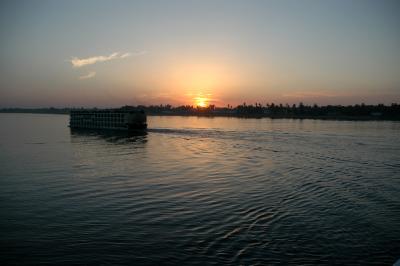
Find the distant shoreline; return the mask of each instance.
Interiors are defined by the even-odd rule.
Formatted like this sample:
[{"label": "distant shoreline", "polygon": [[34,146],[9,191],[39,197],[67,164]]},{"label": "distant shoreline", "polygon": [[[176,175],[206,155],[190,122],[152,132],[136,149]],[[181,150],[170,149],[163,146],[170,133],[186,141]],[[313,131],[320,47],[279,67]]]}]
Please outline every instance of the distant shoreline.
[{"label": "distant shoreline", "polygon": [[154,114],[148,113],[147,116],[174,116],[207,117],[211,118],[218,117],[230,117],[234,118],[253,119],[260,119],[264,118],[277,119],[297,119],[326,120],[332,120],[353,121],[400,121],[400,118],[383,118],[368,116],[313,116],[309,116],[299,115],[295,116],[273,115],[235,115],[217,114],[213,115],[189,114]]},{"label": "distant shoreline", "polygon": [[[219,117],[235,117],[233,118],[256,119],[266,118],[275,119],[300,119],[323,120],[357,121],[400,121],[400,115],[393,116],[389,117],[380,115],[381,116],[371,115],[339,115],[341,114],[333,115],[317,115],[295,114],[266,114],[262,113],[254,114],[223,113],[211,113],[203,112],[195,113],[173,112],[166,113],[160,112],[152,112],[146,111],[148,116],[176,116],[199,117],[206,117],[210,118]],[[20,108],[9,108],[5,109],[0,109],[0,113],[12,113],[47,114],[53,114],[68,115],[72,109],[65,108],[61,109],[53,108],[40,108],[36,109]]]}]

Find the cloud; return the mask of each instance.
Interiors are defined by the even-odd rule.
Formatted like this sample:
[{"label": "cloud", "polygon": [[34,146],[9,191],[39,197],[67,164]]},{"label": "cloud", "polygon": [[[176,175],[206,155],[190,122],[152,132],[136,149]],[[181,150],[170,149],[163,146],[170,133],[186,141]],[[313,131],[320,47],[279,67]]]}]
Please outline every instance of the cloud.
[{"label": "cloud", "polygon": [[141,52],[129,53],[125,53],[115,52],[107,56],[103,56],[103,55],[86,58],[82,58],[74,57],[67,62],[71,62],[72,66],[76,68],[82,67],[88,65],[90,65],[101,62],[104,62],[117,59],[122,59],[133,56],[138,56],[148,53],[145,51],[139,51]]},{"label": "cloud", "polygon": [[96,72],[92,71],[90,72],[86,75],[81,76],[80,75],[79,80],[83,80],[92,78],[96,76]]}]

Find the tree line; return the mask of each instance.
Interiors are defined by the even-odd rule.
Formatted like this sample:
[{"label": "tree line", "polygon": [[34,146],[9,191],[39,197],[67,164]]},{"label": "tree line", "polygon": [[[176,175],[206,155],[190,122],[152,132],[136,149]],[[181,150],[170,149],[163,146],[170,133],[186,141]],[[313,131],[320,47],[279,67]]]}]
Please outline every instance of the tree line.
[{"label": "tree line", "polygon": [[213,115],[251,117],[281,117],[330,118],[379,119],[389,119],[400,120],[400,105],[396,103],[389,105],[380,104],[376,105],[367,105],[363,103],[354,105],[330,105],[320,106],[316,104],[308,105],[302,103],[289,105],[290,104],[282,104],[268,103],[264,105],[260,103],[250,104],[244,103],[235,107],[229,105],[226,107],[217,107],[213,105],[206,107],[202,107],[190,105],[185,105],[174,107],[170,105],[160,105],[140,106],[134,107],[145,110],[148,114],[174,115],[172,114],[189,115]]},{"label": "tree line", "polygon": [[[125,106],[120,108],[125,109],[138,109],[143,110],[150,115],[187,115],[210,116],[227,116],[250,117],[294,118],[351,119],[355,119],[400,120],[400,104],[394,103],[390,105],[379,104],[377,105],[358,104],[354,105],[330,105],[320,106],[316,104],[308,105],[302,103],[289,105],[271,103],[261,104],[262,103],[248,104],[244,103],[235,107],[228,105],[225,107],[216,107],[214,104],[207,107],[202,107],[190,105],[173,106],[169,104],[163,105],[151,105]],[[0,112],[17,113],[40,113],[67,114],[72,110],[86,109],[84,108],[57,108],[51,107],[49,108],[6,108],[0,109]]]}]

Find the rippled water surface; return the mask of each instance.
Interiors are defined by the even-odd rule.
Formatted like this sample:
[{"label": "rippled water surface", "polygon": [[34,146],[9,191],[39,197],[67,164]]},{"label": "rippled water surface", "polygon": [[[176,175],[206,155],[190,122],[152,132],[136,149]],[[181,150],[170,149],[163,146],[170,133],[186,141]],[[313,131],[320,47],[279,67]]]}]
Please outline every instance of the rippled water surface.
[{"label": "rippled water surface", "polygon": [[3,264],[59,264],[72,265],[110,264],[156,265],[169,264],[192,265],[243,265],[360,264],[392,265],[400,256],[400,122],[358,122],[340,121],[175,117],[149,117],[149,132],[141,136],[112,135],[92,132],[69,132],[67,115],[0,114],[0,258]]}]

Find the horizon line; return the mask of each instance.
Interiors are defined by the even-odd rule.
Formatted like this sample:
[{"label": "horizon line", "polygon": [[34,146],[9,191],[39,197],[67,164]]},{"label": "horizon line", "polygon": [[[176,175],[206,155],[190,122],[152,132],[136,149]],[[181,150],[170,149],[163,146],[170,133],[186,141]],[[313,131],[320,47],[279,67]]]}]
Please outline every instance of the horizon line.
[{"label": "horizon line", "polygon": [[363,102],[354,104],[345,104],[347,105],[339,104],[319,104],[315,103],[311,104],[307,104],[300,101],[301,102],[293,104],[285,103],[274,103],[274,102],[263,104],[259,103],[259,102],[248,104],[244,102],[235,106],[230,104],[223,106],[218,106],[214,104],[210,104],[206,106],[202,106],[190,104],[173,105],[168,103],[164,104],[139,104],[131,105],[125,104],[118,107],[112,106],[64,106],[60,107],[52,106],[28,107],[20,107],[16,106],[10,107],[1,107],[0,105],[0,110],[13,109],[83,109],[115,109],[123,107],[165,107],[170,106],[170,108],[188,107],[206,109],[211,108],[230,108],[234,109],[240,106],[269,107],[273,104],[273,106],[278,107],[287,107],[292,108],[293,106],[297,107],[301,105],[308,107],[314,107],[312,106],[322,107],[335,106],[333,107],[366,106],[385,106],[389,107],[395,105],[400,105],[400,102],[393,102],[389,104],[382,103],[372,104],[368,104]]}]

